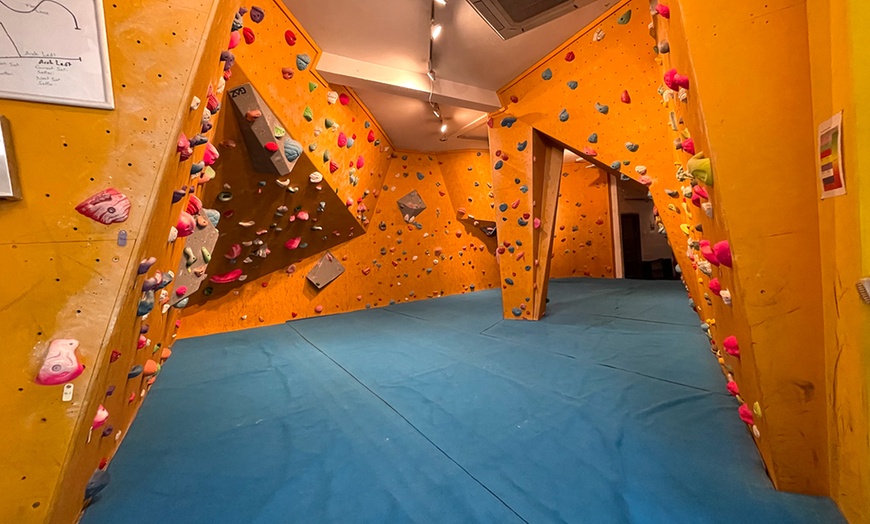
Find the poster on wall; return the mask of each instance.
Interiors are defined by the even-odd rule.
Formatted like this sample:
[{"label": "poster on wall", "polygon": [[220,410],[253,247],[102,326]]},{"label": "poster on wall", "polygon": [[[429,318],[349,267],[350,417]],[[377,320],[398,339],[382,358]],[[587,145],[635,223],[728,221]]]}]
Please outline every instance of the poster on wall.
[{"label": "poster on wall", "polygon": [[0,98],[108,109],[113,109],[114,105],[105,30],[102,0],[0,0]]},{"label": "poster on wall", "polygon": [[844,174],[842,160],[842,111],[819,126],[819,140],[820,176],[822,188],[822,199],[846,194]]}]

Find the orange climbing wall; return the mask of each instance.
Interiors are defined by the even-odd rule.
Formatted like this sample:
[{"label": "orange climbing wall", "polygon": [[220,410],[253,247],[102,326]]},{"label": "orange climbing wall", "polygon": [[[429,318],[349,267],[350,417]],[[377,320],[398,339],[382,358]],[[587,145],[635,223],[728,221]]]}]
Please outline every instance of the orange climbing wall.
[{"label": "orange climbing wall", "polygon": [[[670,104],[684,124],[677,130],[685,136],[690,133],[698,150],[711,152],[715,182],[709,194],[714,207],[713,220],[702,217],[703,232],[692,231],[693,239],[730,240],[735,266],[714,268],[712,275],[687,270],[685,277],[705,289],[703,298],[695,295],[703,318],[710,319],[712,336],[720,349],[727,336],[736,336],[740,347],[740,358],[721,352],[724,372],[741,388],[738,400],[752,410],[756,441],[775,485],[781,489],[817,494],[829,494],[825,398],[826,382],[822,332],[819,236],[810,89],[806,12],[802,5],[752,2],[729,10],[726,17],[718,10],[684,2],[674,2],[670,21],[658,18],[659,38],[670,43],[671,52],[664,56],[663,71],[673,67],[689,76],[692,86],[687,102]],[[763,80],[737,105],[725,104],[744,82],[727,71],[728,60],[734,55],[753,56],[744,63],[743,75]],[[733,303],[729,307],[708,288],[711,278],[718,278],[722,288],[731,291]],[[701,38],[697,28],[712,23],[725,35],[741,35],[737,38]],[[792,176],[781,178],[769,176],[772,165]],[[755,138],[765,136],[763,146]],[[792,59],[780,60],[786,52]]]},{"label": "orange climbing wall", "polygon": [[[181,332],[181,336],[191,336],[277,323],[317,315],[316,306],[322,306],[322,314],[331,314],[495,287],[498,274],[494,253],[495,239],[487,237],[470,223],[458,221],[441,169],[439,158],[434,155],[399,152],[391,160],[378,191],[377,206],[369,212],[371,222],[367,232],[330,250],[346,269],[344,274],[318,292],[304,277],[321,256],[317,253],[294,264],[292,273],[282,270],[248,281],[229,294],[212,297],[201,306],[187,309]],[[406,223],[397,204],[398,199],[415,189],[427,207],[415,220],[421,227]],[[470,155],[450,156],[443,164],[456,161],[466,170]],[[287,257],[281,252],[269,256]]]},{"label": "orange climbing wall", "polygon": [[[825,358],[822,346],[818,244],[810,94],[806,30],[807,22],[802,3],[751,2],[723,11],[720,6],[694,3],[684,13],[685,2],[672,2],[670,22],[657,15],[651,32],[648,2],[624,1],[499,92],[506,109],[492,116],[491,149],[503,149],[511,155],[509,161],[492,154],[496,207],[519,202],[519,213],[529,206],[521,186],[530,184],[533,167],[527,154],[517,154],[517,144],[537,131],[648,186],[701,318],[705,322],[727,378],[741,388],[734,411],[741,403],[774,483],[778,488],[816,494],[828,494],[827,443],[824,402]],[[692,137],[696,150],[712,158],[713,181],[698,181],[709,194],[696,203],[710,203],[712,218],[691,202],[690,155],[675,148],[675,142]],[[731,241],[735,267],[712,267],[708,275],[700,270],[700,240]],[[504,295],[506,311],[533,292],[534,279],[525,278]],[[672,67],[688,77],[689,90],[678,91],[665,88],[662,75]],[[500,225],[499,238],[514,238],[525,227],[514,216]],[[722,352],[723,340],[733,334],[740,343],[740,358]],[[709,288],[714,276],[734,299],[730,307]],[[741,75],[732,74],[734,56],[749,57]],[[749,96],[734,104],[734,93],[745,92],[746,77],[755,80]],[[655,44],[669,41],[670,53],[658,55]],[[511,278],[518,270],[502,263],[502,277]],[[792,177],[770,177],[770,165]]]},{"label": "orange climbing wall", "polygon": [[[102,459],[111,457],[135,414],[146,386],[143,377],[127,382],[127,370],[154,357],[153,348],[171,345],[174,313],[150,315],[149,346],[136,350],[141,323],[135,317],[142,277],[135,277],[140,258],[154,255],[163,270],[176,268],[183,244],[167,245],[167,234],[185,200],[171,206],[172,191],[190,182],[190,162],[179,166],[174,146],[180,129],[197,129],[203,109],[196,113],[188,109],[193,93],[204,99],[209,83],[216,83],[222,69],[217,59],[227,40],[237,1],[181,0],[170,5],[154,2],[107,4],[105,13],[116,110],[105,111],[0,100],[0,112],[9,118],[19,166],[23,201],[0,203],[4,268],[13,276],[0,283],[0,320],[9,346],[3,357],[0,414],[5,422],[0,445],[6,451],[0,459],[0,522],[72,522],[81,510],[85,484]],[[37,386],[33,382],[50,339],[75,338],[81,343],[77,355],[87,368],[74,382],[71,401],[61,401],[62,386]],[[75,205],[107,187],[115,187],[131,199],[130,217],[123,223],[105,226],[75,212]],[[103,438],[103,426],[89,435],[90,425],[100,403],[108,409],[111,432]],[[117,245],[120,230],[127,231],[127,246]],[[148,26],[130,25],[129,20],[149,20]],[[113,364],[109,358],[113,348],[122,354]],[[113,395],[106,397],[108,386],[116,386]]]},{"label": "orange climbing wall", "polygon": [[590,163],[563,163],[562,175],[550,274],[550,278],[583,277],[614,278],[614,258],[609,176],[605,171],[595,168],[590,168]]},{"label": "orange climbing wall", "polygon": [[818,201],[821,237],[822,287],[828,391],[831,493],[850,522],[870,522],[870,442],[868,432],[870,370],[867,349],[870,338],[870,308],[859,301],[853,286],[857,279],[870,275],[870,238],[867,215],[870,204],[866,175],[870,160],[866,144],[870,135],[870,70],[864,52],[870,45],[870,36],[861,24],[870,16],[870,4],[861,1],[833,2],[826,0],[809,0],[807,6],[813,98],[813,127],[817,126],[839,111],[843,111],[844,166],[847,195]]}]

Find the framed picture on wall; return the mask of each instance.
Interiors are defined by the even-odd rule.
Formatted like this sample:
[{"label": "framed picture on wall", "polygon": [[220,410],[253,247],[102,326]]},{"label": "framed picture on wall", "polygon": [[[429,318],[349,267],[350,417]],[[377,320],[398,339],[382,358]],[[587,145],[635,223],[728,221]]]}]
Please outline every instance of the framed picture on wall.
[{"label": "framed picture on wall", "polygon": [[0,98],[105,109],[114,109],[114,103],[102,0],[1,0],[0,5]]}]

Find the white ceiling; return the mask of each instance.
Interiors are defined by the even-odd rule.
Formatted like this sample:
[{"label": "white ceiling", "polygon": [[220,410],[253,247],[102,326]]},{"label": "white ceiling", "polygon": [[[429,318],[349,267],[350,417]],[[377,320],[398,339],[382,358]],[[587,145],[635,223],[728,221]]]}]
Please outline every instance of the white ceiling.
[{"label": "white ceiling", "polygon": [[[503,42],[465,0],[449,0],[446,6],[435,5],[436,21],[444,26],[443,34],[434,44],[433,65],[437,78],[480,88],[494,92],[586,26],[613,4],[615,0],[578,0],[577,4],[587,4],[567,15]],[[289,9],[326,53],[420,74],[427,73],[431,0],[283,0]],[[356,85],[354,89],[384,129],[397,149],[435,152],[447,150],[485,147],[487,142],[460,138],[456,134],[470,123],[486,114],[479,111],[441,103],[444,121],[448,126],[448,141],[440,141],[439,123],[426,101],[379,89],[376,84]],[[465,129],[463,135],[486,136],[485,131]]]}]

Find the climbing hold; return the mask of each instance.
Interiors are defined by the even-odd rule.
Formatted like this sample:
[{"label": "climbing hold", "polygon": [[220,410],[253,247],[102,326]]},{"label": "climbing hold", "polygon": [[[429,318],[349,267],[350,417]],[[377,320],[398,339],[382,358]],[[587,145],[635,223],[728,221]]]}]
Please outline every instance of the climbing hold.
[{"label": "climbing hold", "polygon": [[661,16],[666,19],[670,19],[670,10],[669,6],[659,3],[655,7],[655,11]]},{"label": "climbing hold", "polygon": [[346,93],[341,93],[339,96],[339,101],[341,105],[348,105],[350,98]]},{"label": "climbing hold", "polygon": [[500,124],[502,127],[511,128],[513,124],[517,121],[517,118],[512,116],[507,116],[502,119]]},{"label": "climbing hold", "polygon": [[718,278],[712,278],[708,283],[708,288],[712,291],[715,296],[720,296],[721,292],[721,285],[719,282]]},{"label": "climbing hold", "polygon": [[627,104],[631,103],[631,98],[629,92],[625,89],[621,95],[621,100],[622,102]]},{"label": "climbing hold", "polygon": [[255,35],[252,29],[246,27],[242,29],[242,34],[246,44],[250,44],[254,43],[255,39]]},{"label": "climbing hold", "polygon": [[559,115],[559,120],[562,122],[566,122],[569,118],[569,114],[567,110],[568,109],[563,109]]},{"label": "climbing hold", "polygon": [[627,142],[626,141],[625,146],[630,152],[635,152],[639,149],[639,145],[635,143],[631,142]]},{"label": "climbing hold", "polygon": [[623,25],[628,24],[631,19],[632,11],[633,10],[629,10],[623,14],[617,19],[617,23],[621,25]]},{"label": "climbing hold", "polygon": [[110,476],[108,472],[102,469],[96,469],[86,484],[84,501],[90,501],[106,487],[110,480]]},{"label": "climbing hold", "polygon": [[283,67],[281,70],[282,78],[286,80],[289,80],[293,78],[295,73],[293,69],[290,67]]},{"label": "climbing hold", "polygon": [[605,33],[603,29],[599,28],[600,29],[597,29],[593,35],[593,42],[597,42],[601,41],[605,37]]},{"label": "climbing hold", "polygon": [[718,267],[720,263],[715,253],[708,240],[701,240],[699,243],[699,250],[703,258],[712,264]]},{"label": "climbing hold", "polygon": [[502,160],[498,160],[494,165],[494,169],[496,170],[500,170],[503,166],[503,162]]},{"label": "climbing hold", "polygon": [[132,367],[128,373],[128,379],[131,379],[137,377],[141,375],[143,371],[143,367],[140,365],[136,365]]},{"label": "climbing hold", "polygon": [[577,81],[572,80],[567,83],[569,89],[573,90],[577,89],[577,88],[579,85]]},{"label": "climbing hold", "polygon": [[306,70],[311,60],[309,55],[302,53],[304,54],[298,54],[296,60],[296,64],[298,71],[302,71]]},{"label": "climbing hold", "polygon": [[262,8],[256,6],[252,6],[249,15],[252,21],[256,23],[260,23],[264,19],[265,13]]},{"label": "climbing hold", "polygon": [[681,87],[689,90],[689,81],[688,77],[678,73],[676,69],[671,69],[664,74],[664,84],[671,90],[676,91]]},{"label": "climbing hold", "polygon": [[521,152],[525,150],[528,144],[528,141],[522,141],[524,142],[519,142],[517,145],[517,150]]},{"label": "climbing hold", "polygon": [[337,143],[338,147],[345,147],[347,144],[348,140],[346,135],[342,132],[340,132],[337,139]]},{"label": "climbing hold", "polygon": [[572,62],[575,58],[575,54],[573,51],[569,51],[565,56],[565,60],[568,62]]},{"label": "climbing hold", "polygon": [[365,163],[364,157],[363,156],[359,156],[356,162],[356,167],[357,169],[361,169],[364,167]]},{"label": "climbing hold", "polygon": [[323,310],[324,309],[322,305],[316,305],[314,309],[315,313],[320,314]]},{"label": "climbing hold", "polygon": [[330,161],[329,165],[329,169],[330,173],[334,173],[338,170],[340,166],[334,161]]},{"label": "climbing hold", "polygon": [[514,285],[514,282],[512,278],[505,278],[504,280],[507,285]]},{"label": "climbing hold", "polygon": [[152,311],[155,304],[155,295],[153,290],[145,292],[139,302],[137,308],[137,316],[142,316],[146,315]]},{"label": "climbing hold", "polygon": [[716,257],[722,265],[728,267],[732,267],[732,256],[729,243],[726,239],[726,241],[721,241],[715,244],[712,249]]},{"label": "climbing hold", "polygon": [[81,375],[85,368],[77,359],[75,352],[79,345],[78,339],[55,339],[50,342],[48,350],[35,380],[38,385],[57,385],[69,382]]},{"label": "climbing hold", "polygon": [[75,207],[76,211],[85,216],[106,225],[123,222],[128,218],[131,206],[129,199],[114,188],[109,188],[90,197],[79,204]]},{"label": "climbing hold", "polygon": [[269,141],[271,142],[267,142],[264,146],[265,149],[271,153],[277,152],[278,148],[278,144],[273,141]]},{"label": "climbing hold", "polygon": [[726,289],[724,289],[720,291],[720,297],[723,301],[724,304],[730,306],[732,303],[732,297],[730,291]]},{"label": "climbing hold", "polygon": [[323,181],[323,175],[316,171],[312,172],[309,176],[309,182],[315,184],[319,183]]},{"label": "climbing hold", "polygon": [[287,161],[292,163],[296,161],[302,153],[303,149],[301,144],[294,140],[289,138],[285,138],[283,148],[285,157]]},{"label": "climbing hold", "polygon": [[681,142],[681,147],[684,151],[690,155],[694,156],[696,154],[694,142],[692,138],[687,138]]},{"label": "climbing hold", "polygon": [[297,249],[299,246],[301,242],[301,237],[293,237],[286,241],[284,245],[286,249],[291,250]]},{"label": "climbing hold", "polygon": [[258,109],[254,109],[246,112],[245,117],[248,122],[253,122],[257,120],[258,118],[262,116],[262,112]]},{"label": "climbing hold", "polygon": [[597,102],[596,102],[595,106],[596,110],[602,114],[608,114],[609,110],[609,108],[607,105],[603,105]]},{"label": "climbing hold", "polygon": [[543,80],[547,81],[553,78],[553,74],[550,68],[547,68],[547,69],[543,71],[541,77],[542,75]]},{"label": "climbing hold", "polygon": [[230,283],[240,279],[239,278],[242,276],[242,269],[235,269],[223,274],[211,276],[209,280],[213,283],[220,284]]},{"label": "climbing hold", "polygon": [[609,166],[613,169],[618,171],[621,168],[622,164],[620,161],[615,161]]},{"label": "climbing hold", "polygon": [[726,388],[731,395],[735,396],[739,395],[740,390],[739,389],[738,384],[732,380],[726,384]]},{"label": "climbing hold", "polygon": [[337,92],[333,91],[328,91],[327,94],[327,101],[330,105],[335,104],[338,100],[339,96]]},{"label": "climbing hold", "polygon": [[736,357],[740,357],[740,351],[738,341],[734,335],[726,337],[723,341],[722,346],[728,354]]},{"label": "climbing hold", "polygon": [[659,53],[664,54],[668,54],[670,50],[670,48],[669,43],[665,41],[658,45],[658,47]]},{"label": "climbing hold", "polygon": [[708,185],[713,185],[713,176],[711,160],[704,157],[704,152],[699,152],[690,159],[687,163],[687,169],[692,176],[698,180]]},{"label": "climbing hold", "polygon": [[286,43],[291,46],[295,46],[297,38],[294,32],[290,30],[286,30],[284,35]]},{"label": "climbing hold", "polygon": [[183,238],[192,234],[195,230],[196,222],[192,215],[185,211],[181,211],[176,227],[178,231],[178,236]]},{"label": "climbing hold", "polygon": [[154,257],[150,257],[140,261],[137,272],[138,276],[144,274],[156,263],[157,259]]},{"label": "climbing hold", "polygon": [[738,412],[740,417],[742,421],[746,423],[747,425],[754,426],[754,419],[753,414],[750,408],[745,403],[738,407]]},{"label": "climbing hold", "polygon": [[370,144],[371,143],[375,141],[375,135],[373,130],[368,131],[367,140]]}]

